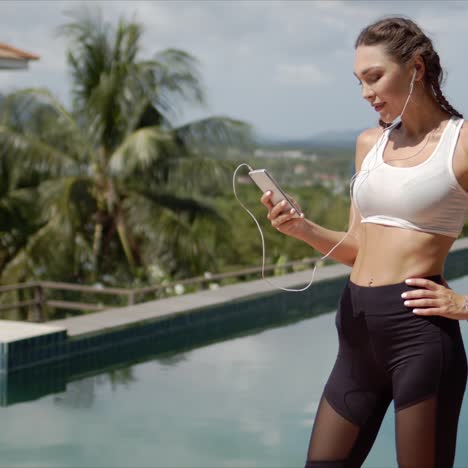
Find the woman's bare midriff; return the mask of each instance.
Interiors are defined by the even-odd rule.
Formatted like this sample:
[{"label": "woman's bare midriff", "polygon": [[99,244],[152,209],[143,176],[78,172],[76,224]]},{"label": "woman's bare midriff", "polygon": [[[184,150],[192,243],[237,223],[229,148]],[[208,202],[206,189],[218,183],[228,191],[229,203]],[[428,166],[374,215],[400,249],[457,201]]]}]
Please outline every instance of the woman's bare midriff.
[{"label": "woman's bare midriff", "polygon": [[449,251],[456,239],[452,237],[389,226],[367,223],[362,223],[361,230],[360,248],[352,269],[350,279],[353,283],[364,286],[378,286],[399,283],[411,277],[421,277],[439,274],[443,274],[445,261]]}]

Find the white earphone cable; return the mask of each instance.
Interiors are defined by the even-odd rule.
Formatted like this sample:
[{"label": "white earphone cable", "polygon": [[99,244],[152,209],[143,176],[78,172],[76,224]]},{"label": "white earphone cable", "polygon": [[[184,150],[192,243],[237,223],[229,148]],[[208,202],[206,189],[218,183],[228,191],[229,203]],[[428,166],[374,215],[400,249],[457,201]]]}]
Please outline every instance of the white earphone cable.
[{"label": "white earphone cable", "polygon": [[[238,170],[245,165],[251,172],[252,168],[247,164],[242,162],[235,170],[233,176],[233,191],[236,199],[244,209],[253,219],[260,233],[262,244],[262,279],[263,279],[273,286],[284,291],[291,292],[301,292],[306,290],[312,285],[318,262],[315,263],[310,282],[304,288],[298,289],[283,288],[275,284],[265,277],[265,241],[263,233],[259,223],[251,211],[242,203],[238,197],[236,189],[236,177]],[[400,118],[400,121],[395,121],[389,126],[385,128],[382,134],[377,141],[375,148],[375,154],[378,154],[379,148],[386,134],[387,133],[401,123],[401,119],[412,94],[414,82],[416,74],[416,70],[415,70],[411,81],[409,94],[404,105],[401,114],[395,118]],[[362,168],[352,176],[350,182],[350,199],[352,204],[353,202],[354,184],[358,176],[362,173],[367,176],[361,183],[365,181],[372,170]],[[353,210],[352,212],[353,216],[345,236],[324,256],[319,259],[322,260],[328,257],[344,240],[349,234],[356,218]],[[373,170],[383,164],[383,162],[375,167],[375,161],[374,165],[371,169]]]}]

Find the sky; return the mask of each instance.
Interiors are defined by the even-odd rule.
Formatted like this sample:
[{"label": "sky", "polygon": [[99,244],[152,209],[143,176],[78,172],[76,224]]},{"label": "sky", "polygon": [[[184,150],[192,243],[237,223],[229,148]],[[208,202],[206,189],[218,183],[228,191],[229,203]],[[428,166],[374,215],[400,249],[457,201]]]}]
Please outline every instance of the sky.
[{"label": "sky", "polygon": [[134,18],[144,26],[141,58],[151,58],[154,53],[169,48],[179,48],[194,55],[200,62],[200,72],[207,99],[206,107],[189,107],[177,118],[176,125],[217,114],[249,122],[258,134],[270,138],[308,138],[329,131],[347,131],[376,126],[379,115],[363,100],[357,79],[353,74],[354,42],[361,29],[383,16],[404,15],[417,22],[433,41],[447,75],[443,90],[450,103],[459,111],[468,115],[468,100],[465,95],[468,69],[465,34],[468,21],[468,1],[387,1],[317,0],[313,1],[231,0],[174,0],[166,1],[136,0],[130,1],[0,0],[0,41],[40,55],[41,59],[31,63],[27,71],[0,71],[0,94],[26,87],[47,87],[69,107],[70,101],[70,81],[66,61],[67,40],[56,35],[57,27],[67,21],[66,11],[84,6],[99,7],[105,20],[115,24],[119,17]]}]

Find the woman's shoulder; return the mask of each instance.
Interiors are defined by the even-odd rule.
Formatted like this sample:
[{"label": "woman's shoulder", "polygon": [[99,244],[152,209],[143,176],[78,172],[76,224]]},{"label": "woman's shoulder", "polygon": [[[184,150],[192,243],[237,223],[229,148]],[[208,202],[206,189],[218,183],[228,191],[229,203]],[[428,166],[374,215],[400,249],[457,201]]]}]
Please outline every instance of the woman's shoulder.
[{"label": "woman's shoulder", "polygon": [[382,127],[374,127],[363,130],[358,136],[356,140],[356,166],[360,168],[360,164],[365,157],[376,143],[379,138],[380,138],[384,131]]},{"label": "woman's shoulder", "polygon": [[468,159],[468,121],[464,120],[462,125],[460,129],[459,140],[459,142],[467,159]]},{"label": "woman's shoulder", "polygon": [[463,123],[460,130],[460,138],[464,139],[468,138],[468,122],[467,120],[463,120]]},{"label": "woman's shoulder", "polygon": [[368,128],[364,130],[358,135],[357,140],[358,142],[363,143],[368,143],[373,140],[377,137],[377,138],[381,136],[384,130],[381,126],[377,127]]},{"label": "woman's shoulder", "polygon": [[370,146],[369,150],[375,143],[382,134],[384,130],[382,127],[373,127],[371,128],[367,128],[361,132],[358,136],[356,140],[356,146]]},{"label": "woman's shoulder", "polygon": [[453,169],[458,180],[461,186],[468,192],[468,121],[464,120],[459,133],[455,154],[457,155],[454,164]]}]

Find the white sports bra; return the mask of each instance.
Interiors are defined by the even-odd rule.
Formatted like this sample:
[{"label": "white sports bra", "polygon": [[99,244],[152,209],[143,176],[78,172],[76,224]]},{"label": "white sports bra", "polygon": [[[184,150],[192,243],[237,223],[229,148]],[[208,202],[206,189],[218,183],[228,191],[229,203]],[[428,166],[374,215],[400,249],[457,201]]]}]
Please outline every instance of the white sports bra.
[{"label": "white sports bra", "polygon": [[454,174],[452,165],[453,157],[460,130],[465,120],[452,116],[448,122],[433,153],[421,164],[411,167],[400,167],[392,166],[384,162],[383,153],[389,137],[390,131],[385,132],[363,160],[361,170],[355,178],[352,190],[352,195],[361,216],[361,223],[373,223],[445,235],[457,238],[462,230],[468,209],[468,194],[458,182]]}]

